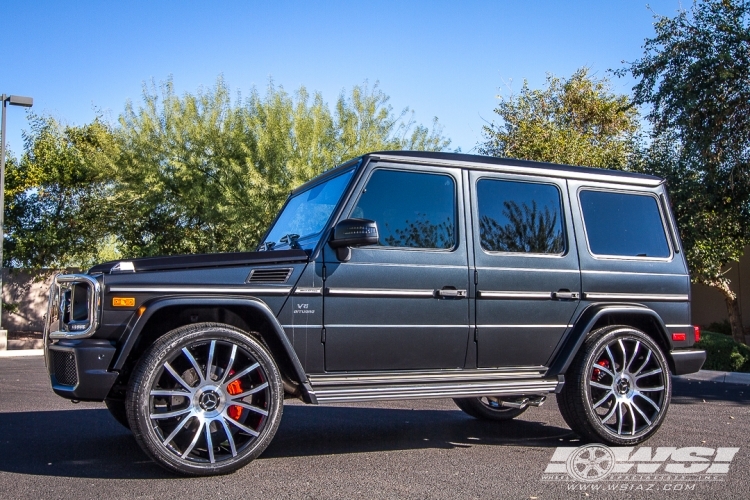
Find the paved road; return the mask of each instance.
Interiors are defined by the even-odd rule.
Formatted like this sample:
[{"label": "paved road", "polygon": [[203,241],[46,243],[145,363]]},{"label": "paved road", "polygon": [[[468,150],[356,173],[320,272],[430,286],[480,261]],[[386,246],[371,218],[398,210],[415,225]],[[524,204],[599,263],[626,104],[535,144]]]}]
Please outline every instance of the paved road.
[{"label": "paved road", "polygon": [[[277,437],[262,457],[233,475],[216,478],[178,478],[162,470],[143,455],[131,435],[111,418],[102,404],[72,404],[51,393],[41,358],[0,358],[0,498],[182,498],[324,498],[706,498],[748,498],[750,490],[750,387],[720,383],[676,381],[672,408],[662,429],[647,444],[652,447],[740,447],[723,481],[703,482],[598,482],[599,487],[630,488],[629,492],[591,490],[587,484],[543,480],[544,472],[558,446],[576,447],[581,444],[559,416],[554,399],[540,408],[531,409],[515,421],[499,424],[477,421],[461,413],[450,400],[376,403],[314,407],[295,403],[287,404]],[[690,491],[663,491],[679,484]]]}]

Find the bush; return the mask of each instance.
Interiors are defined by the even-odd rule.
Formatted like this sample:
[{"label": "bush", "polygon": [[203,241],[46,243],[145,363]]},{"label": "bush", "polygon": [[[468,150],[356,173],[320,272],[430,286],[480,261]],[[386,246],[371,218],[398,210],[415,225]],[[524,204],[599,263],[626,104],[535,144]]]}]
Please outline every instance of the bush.
[{"label": "bush", "polygon": [[731,337],[718,333],[707,331],[703,331],[701,341],[695,346],[706,350],[708,356],[702,369],[735,372],[746,372],[750,373],[750,348],[746,345],[734,342]]},{"label": "bush", "polygon": [[731,326],[729,320],[726,319],[721,322],[714,322],[710,324],[706,327],[704,329],[710,332],[714,332],[726,335],[732,335]]}]

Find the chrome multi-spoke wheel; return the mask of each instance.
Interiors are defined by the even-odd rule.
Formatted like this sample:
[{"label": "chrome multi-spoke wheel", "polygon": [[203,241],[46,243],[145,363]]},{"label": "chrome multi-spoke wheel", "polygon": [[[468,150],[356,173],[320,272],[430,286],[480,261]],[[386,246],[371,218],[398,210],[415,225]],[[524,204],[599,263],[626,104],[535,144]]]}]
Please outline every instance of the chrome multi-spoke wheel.
[{"label": "chrome multi-spoke wheel", "polygon": [[663,422],[671,398],[671,383],[667,362],[657,343],[644,333],[629,327],[620,326],[605,328],[593,333],[585,342],[566,376],[566,384],[557,399],[563,416],[572,429],[587,438],[618,445],[638,443],[648,438]]},{"label": "chrome multi-spoke wheel", "polygon": [[[464,398],[453,398],[456,405],[467,414],[480,419],[500,421],[510,420],[524,413],[528,407],[518,408],[504,406],[502,398],[487,396],[482,397]],[[513,397],[507,400],[513,402]]]},{"label": "chrome multi-spoke wheel", "polygon": [[262,452],[271,440],[278,426],[283,406],[283,388],[278,370],[265,348],[253,338],[226,325],[198,324],[174,330],[157,341],[139,363],[130,382],[128,417],[137,439],[147,453],[163,466],[183,474],[204,475],[230,472],[244,465]]}]

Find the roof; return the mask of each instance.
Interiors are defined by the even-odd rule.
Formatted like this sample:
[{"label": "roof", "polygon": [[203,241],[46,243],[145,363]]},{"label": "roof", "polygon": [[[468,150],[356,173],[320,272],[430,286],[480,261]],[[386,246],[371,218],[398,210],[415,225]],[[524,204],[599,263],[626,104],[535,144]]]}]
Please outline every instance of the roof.
[{"label": "roof", "polygon": [[363,156],[379,159],[412,163],[431,163],[468,164],[477,167],[504,171],[572,178],[597,180],[641,185],[656,186],[663,182],[662,178],[655,176],[644,174],[599,168],[567,165],[523,160],[456,153],[412,151],[381,151],[369,153]]}]

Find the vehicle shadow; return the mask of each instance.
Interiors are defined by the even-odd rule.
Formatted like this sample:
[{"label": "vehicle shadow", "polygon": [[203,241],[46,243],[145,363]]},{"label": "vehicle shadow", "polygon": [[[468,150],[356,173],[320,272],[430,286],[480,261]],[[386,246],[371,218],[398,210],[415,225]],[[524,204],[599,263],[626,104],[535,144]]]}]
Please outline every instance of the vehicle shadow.
[{"label": "vehicle shadow", "polygon": [[708,402],[723,402],[732,404],[745,405],[750,404],[750,386],[735,384],[719,383],[708,381],[700,381],[680,379],[673,379],[672,404],[682,405],[701,404]]},{"label": "vehicle shadow", "polygon": [[[558,447],[560,439],[566,436],[575,437],[569,429],[532,421],[488,422],[476,420],[459,411],[394,409],[389,408],[287,405],[276,437],[260,459],[288,457],[436,448],[446,449],[478,445]],[[52,476],[121,479],[142,479],[175,477],[152,462],[140,449],[130,433],[116,423],[105,409],[83,409],[79,410],[7,413],[0,413],[0,472]]]}]

